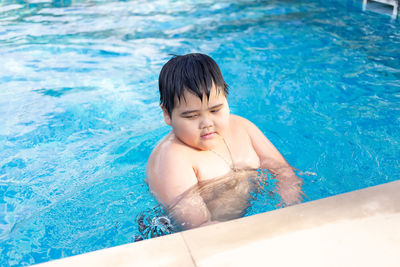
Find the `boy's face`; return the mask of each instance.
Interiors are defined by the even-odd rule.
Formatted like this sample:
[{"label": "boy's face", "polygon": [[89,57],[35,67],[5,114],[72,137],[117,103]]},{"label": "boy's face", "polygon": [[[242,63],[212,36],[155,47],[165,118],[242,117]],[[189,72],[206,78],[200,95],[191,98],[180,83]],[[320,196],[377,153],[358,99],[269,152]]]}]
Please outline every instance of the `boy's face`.
[{"label": "boy's face", "polygon": [[224,135],[229,125],[229,108],[226,97],[222,90],[218,91],[215,86],[211,91],[209,99],[205,96],[203,96],[203,102],[198,96],[187,91],[184,92],[184,97],[179,100],[172,111],[171,116],[163,108],[165,122],[172,127],[175,135],[179,140],[187,145],[200,150],[209,150],[215,147]]}]

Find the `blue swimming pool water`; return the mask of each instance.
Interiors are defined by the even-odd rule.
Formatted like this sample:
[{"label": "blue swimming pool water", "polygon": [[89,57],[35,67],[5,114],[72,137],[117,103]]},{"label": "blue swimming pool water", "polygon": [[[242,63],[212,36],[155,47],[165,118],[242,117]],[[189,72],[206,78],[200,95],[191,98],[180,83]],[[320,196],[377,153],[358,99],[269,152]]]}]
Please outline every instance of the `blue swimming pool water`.
[{"label": "blue swimming pool water", "polygon": [[[369,12],[361,12],[361,2],[350,0],[272,1],[156,1],[99,1],[45,0],[24,2],[16,0],[0,2],[0,266],[15,266],[32,264],[131,242],[138,233],[137,216],[145,211],[150,213],[157,205],[144,182],[146,161],[154,145],[170,130],[163,122],[158,103],[157,79],[160,68],[173,54],[201,52],[211,55],[219,64],[230,89],[229,100],[232,112],[245,117],[257,124],[294,167],[317,175],[303,176],[307,201],[400,179],[400,25],[387,16]],[[248,212],[247,216],[275,208],[262,198]]]}]

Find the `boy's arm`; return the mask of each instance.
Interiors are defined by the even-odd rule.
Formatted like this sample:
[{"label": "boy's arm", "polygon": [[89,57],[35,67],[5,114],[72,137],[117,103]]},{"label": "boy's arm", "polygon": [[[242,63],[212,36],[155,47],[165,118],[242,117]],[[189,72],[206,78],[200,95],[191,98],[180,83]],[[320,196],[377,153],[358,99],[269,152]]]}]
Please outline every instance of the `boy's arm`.
[{"label": "boy's arm", "polygon": [[301,192],[302,180],[294,174],[293,167],[291,167],[281,154],[275,147],[258,128],[258,127],[246,119],[239,117],[250,138],[254,149],[260,160],[260,167],[270,170],[271,172],[275,174],[278,181],[278,191],[282,199],[285,203],[287,205],[295,204],[301,202],[303,193]]},{"label": "boy's arm", "polygon": [[152,192],[161,203],[166,207],[174,206],[170,211],[170,215],[185,229],[189,229],[210,223],[210,213],[202,198],[194,189],[197,185],[197,179],[191,163],[187,156],[185,158],[185,153],[175,153],[171,151],[160,156],[157,160],[158,163],[153,170],[148,170],[148,178],[149,186]]}]

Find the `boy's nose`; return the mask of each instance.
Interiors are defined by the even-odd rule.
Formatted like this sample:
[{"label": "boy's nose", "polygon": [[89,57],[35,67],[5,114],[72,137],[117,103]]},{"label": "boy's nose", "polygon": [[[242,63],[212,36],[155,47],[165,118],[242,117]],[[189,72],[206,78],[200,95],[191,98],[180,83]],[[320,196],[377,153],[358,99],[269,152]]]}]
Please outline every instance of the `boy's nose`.
[{"label": "boy's nose", "polygon": [[202,118],[199,127],[200,125],[200,129],[202,129],[212,127],[213,124],[211,119],[209,118],[207,117],[209,116],[203,116]]}]

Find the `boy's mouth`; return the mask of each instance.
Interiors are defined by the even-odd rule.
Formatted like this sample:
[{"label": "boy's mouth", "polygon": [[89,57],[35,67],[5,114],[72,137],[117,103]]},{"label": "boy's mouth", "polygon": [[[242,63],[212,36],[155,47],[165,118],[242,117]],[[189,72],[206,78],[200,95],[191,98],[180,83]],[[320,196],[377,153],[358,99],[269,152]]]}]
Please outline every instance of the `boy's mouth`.
[{"label": "boy's mouth", "polygon": [[214,132],[208,132],[210,133],[202,134],[201,137],[203,139],[210,139],[214,137],[216,133]]}]

